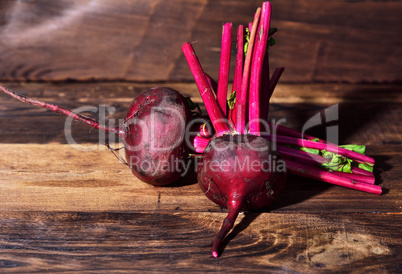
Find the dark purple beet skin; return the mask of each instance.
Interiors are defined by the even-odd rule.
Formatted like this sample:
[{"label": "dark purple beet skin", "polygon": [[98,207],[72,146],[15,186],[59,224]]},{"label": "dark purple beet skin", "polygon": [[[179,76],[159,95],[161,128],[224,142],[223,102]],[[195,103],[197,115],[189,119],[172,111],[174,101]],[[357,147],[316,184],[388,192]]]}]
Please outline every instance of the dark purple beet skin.
[{"label": "dark purple beet skin", "polygon": [[147,90],[134,99],[129,108],[126,117],[123,130],[120,126],[113,126],[103,125],[94,119],[71,111],[56,105],[33,99],[9,90],[0,85],[0,91],[22,102],[38,106],[69,117],[95,128],[106,132],[115,134],[124,140],[126,157],[129,166],[132,171],[138,178],[147,183],[154,185],[165,185],[171,183],[179,178],[183,172],[180,168],[183,163],[188,158],[187,147],[184,137],[187,129],[187,125],[192,118],[192,113],[187,101],[178,91],[165,87],[157,87]]},{"label": "dark purple beet skin", "polygon": [[224,221],[221,229],[215,239],[213,247],[213,256],[217,258],[219,246],[225,236],[233,226],[234,222],[240,211],[245,210],[261,209],[271,204],[283,189],[286,178],[286,166],[275,151],[272,150],[270,142],[264,138],[253,135],[224,135],[221,137],[216,137],[212,138],[204,152],[201,160],[197,168],[198,172],[197,178],[200,186],[206,196],[219,205],[223,207],[227,207],[229,211],[228,215]]},{"label": "dark purple beet skin", "polygon": [[170,88],[162,87],[152,88],[139,95],[130,105],[125,121],[125,133],[124,135],[126,159],[132,172],[140,179],[145,182],[154,185],[164,185],[169,184],[175,181],[182,175],[180,170],[177,168],[178,162],[186,159],[188,153],[184,138],[186,130],[186,126],[191,118],[191,112],[185,99],[180,93]]}]

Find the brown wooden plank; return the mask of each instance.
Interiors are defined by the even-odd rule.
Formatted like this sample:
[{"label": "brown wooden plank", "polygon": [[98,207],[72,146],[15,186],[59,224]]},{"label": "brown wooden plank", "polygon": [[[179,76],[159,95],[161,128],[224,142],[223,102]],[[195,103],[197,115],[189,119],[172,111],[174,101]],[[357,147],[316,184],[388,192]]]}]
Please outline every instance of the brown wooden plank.
[{"label": "brown wooden plank", "polygon": [[[205,70],[215,78],[218,74],[218,69],[221,28],[223,22],[231,21],[236,25],[249,23],[261,1],[185,0],[115,1],[70,0],[56,1],[1,1],[0,6],[0,32],[2,37],[0,45],[0,80],[58,81],[63,80],[99,80],[170,81],[193,81],[181,51],[181,45],[187,41],[193,42]],[[360,1],[334,0],[325,2],[315,1],[272,0],[273,10],[272,25],[282,29],[276,34],[277,44],[271,51],[272,67],[285,66],[286,70],[282,80],[289,83],[302,82],[401,82],[401,51],[402,39],[401,32],[402,20],[400,16],[402,9],[402,1]]]},{"label": "brown wooden plank", "polygon": [[[212,257],[210,253],[213,237],[224,217],[223,213],[177,213],[171,212],[149,213],[108,213],[78,212],[64,213],[28,212],[21,213],[9,212],[0,212],[0,268],[8,273],[60,271],[114,272],[133,271],[162,272],[227,272],[234,273],[279,272],[356,272],[397,273],[402,266],[401,250],[402,246],[401,238],[402,224],[401,215],[347,215],[275,214],[240,214],[233,233],[228,236],[222,256],[217,259]],[[390,225],[391,217],[394,222]]]},{"label": "brown wooden plank", "polygon": [[[165,210],[183,212],[205,212],[209,211],[220,212],[221,208],[210,201],[205,197],[197,184],[195,176],[191,173],[175,184],[165,187],[155,187],[139,181],[126,166],[122,164],[108,151],[102,147],[100,152],[94,144],[81,144],[82,148],[93,149],[93,151],[81,151],[68,145],[54,144],[0,144],[1,157],[0,162],[0,211],[116,211],[120,212]],[[286,187],[279,199],[264,211],[276,212],[325,213],[329,212],[344,213],[393,213],[401,211],[402,193],[400,179],[402,175],[402,152],[400,146],[374,146],[370,148],[377,160],[376,170],[378,182],[385,190],[383,195],[379,196],[348,189],[294,176],[289,176]]]},{"label": "brown wooden plank", "polygon": [[[280,84],[277,88],[271,101],[270,114],[270,120],[279,121],[291,128],[302,130],[303,126],[309,119],[328,108],[337,104],[339,135],[339,143],[361,143],[366,145],[401,144],[402,138],[400,134],[402,127],[401,121],[402,113],[402,87],[398,85],[359,85],[337,84],[310,84],[298,85]],[[85,106],[113,108],[114,113],[108,113],[107,118],[116,123],[125,117],[129,104],[139,93],[151,87],[160,85],[168,86],[177,90],[187,97],[191,97],[194,102],[201,103],[201,99],[194,83],[185,84],[168,82],[166,83],[124,83],[60,84],[32,83],[28,84],[2,83],[7,87],[31,97],[72,109]],[[66,143],[64,128],[65,118],[58,115],[33,106],[26,105],[1,93],[0,116],[0,138],[1,142],[22,143],[47,143],[51,142]],[[99,132],[95,130],[89,130],[87,126],[76,123],[72,125],[72,135],[77,142],[98,142]],[[320,137],[325,137],[325,126],[311,128],[311,133]],[[94,118],[99,119],[99,114],[88,112]]]}]

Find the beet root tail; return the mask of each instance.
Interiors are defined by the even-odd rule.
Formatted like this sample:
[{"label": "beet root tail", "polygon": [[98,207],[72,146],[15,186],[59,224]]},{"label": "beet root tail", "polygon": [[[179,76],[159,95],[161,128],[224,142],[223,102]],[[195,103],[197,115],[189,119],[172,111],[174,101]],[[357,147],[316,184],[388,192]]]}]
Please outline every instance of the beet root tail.
[{"label": "beet root tail", "polygon": [[124,137],[124,131],[119,129],[119,127],[111,127],[102,125],[97,121],[89,117],[75,113],[69,110],[56,105],[51,104],[41,101],[30,98],[26,96],[13,91],[9,90],[4,87],[0,86],[0,91],[24,103],[25,103],[41,107],[49,110],[55,113],[61,114],[65,116],[73,118],[75,120],[79,121],[92,127],[107,132],[111,132],[119,136]]},{"label": "beet root tail", "polygon": [[227,216],[224,220],[221,227],[220,231],[217,234],[214,241],[212,249],[212,253],[213,257],[217,258],[219,256],[219,252],[220,246],[225,237],[231,229],[232,229],[238,215],[243,204],[244,203],[239,203],[239,204],[235,206],[229,207],[229,211]]}]

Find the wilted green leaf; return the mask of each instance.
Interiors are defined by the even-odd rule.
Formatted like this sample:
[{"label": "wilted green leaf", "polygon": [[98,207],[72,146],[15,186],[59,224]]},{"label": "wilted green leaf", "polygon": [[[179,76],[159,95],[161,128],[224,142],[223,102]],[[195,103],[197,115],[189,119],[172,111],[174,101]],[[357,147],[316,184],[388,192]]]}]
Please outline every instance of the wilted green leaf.
[{"label": "wilted green leaf", "polygon": [[236,101],[236,91],[234,90],[231,94],[228,100],[228,103],[229,109],[233,109]]}]

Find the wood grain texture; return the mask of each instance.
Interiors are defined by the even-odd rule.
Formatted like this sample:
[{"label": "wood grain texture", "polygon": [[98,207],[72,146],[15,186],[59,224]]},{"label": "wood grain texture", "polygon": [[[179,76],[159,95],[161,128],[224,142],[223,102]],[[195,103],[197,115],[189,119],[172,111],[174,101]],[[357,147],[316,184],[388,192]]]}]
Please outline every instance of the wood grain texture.
[{"label": "wood grain texture", "polygon": [[138,212],[134,213],[56,212],[51,213],[39,212],[8,213],[3,211],[0,215],[0,267],[9,273],[16,272],[70,271],[105,272],[111,271],[116,272],[144,271],[153,272],[219,272],[242,273],[281,272],[348,272],[397,273],[402,266],[400,233],[402,221],[401,215],[393,215],[394,225],[388,225],[389,217],[382,215],[353,215],[267,214],[240,214],[234,232],[229,235],[230,243],[225,242],[225,255],[217,259],[212,257],[209,252],[214,234],[224,217],[222,213],[176,213],[168,212],[148,213]]},{"label": "wood grain texture", "polygon": [[[153,211],[157,210],[184,211],[209,211],[220,212],[221,208],[209,201],[202,193],[197,184],[195,176],[191,173],[170,187],[153,187],[138,180],[125,165],[121,164],[109,151],[81,151],[73,148],[69,145],[51,144],[42,145],[32,144],[1,144],[2,157],[0,161],[0,196],[1,200],[0,211],[129,211],[134,210]],[[266,211],[275,212],[289,212],[322,213],[334,211],[338,212],[361,213],[395,213],[400,211],[401,203],[401,187],[400,180],[402,167],[401,148],[393,145],[388,153],[382,151],[383,147],[377,146],[371,149],[378,161],[375,171],[378,175],[377,182],[386,190],[384,195],[378,196],[342,188],[294,176],[289,176],[286,189],[282,192],[281,197]]]},{"label": "wood grain texture", "polygon": [[[338,105],[339,143],[362,143],[368,145],[375,145],[388,144],[400,145],[402,140],[400,135],[401,129],[402,105],[402,89],[400,85],[360,85],[338,84],[307,84],[303,85],[283,84],[278,86],[271,100],[270,118],[294,129],[301,130],[303,125],[311,118],[331,106]],[[194,102],[202,103],[198,90],[194,83],[122,83],[60,84],[32,83],[24,84],[10,83],[2,84],[9,88],[37,99],[60,105],[67,108],[73,109],[87,106],[99,109],[104,106],[108,121],[119,123],[125,117],[129,104],[140,93],[154,86],[168,86],[177,90],[185,96],[191,97]],[[64,130],[65,118],[40,108],[23,104],[10,97],[1,94],[0,115],[5,118],[0,119],[0,141],[15,143],[47,143],[51,142],[66,143],[66,138]],[[76,142],[99,142],[99,132],[78,123],[73,123],[71,128],[73,137]],[[324,137],[325,126],[310,129],[313,134]],[[94,118],[99,119],[99,112],[86,112]]]},{"label": "wood grain texture", "polygon": [[[402,152],[401,139],[402,126],[400,122],[402,99],[401,87],[397,85],[358,85],[319,84],[291,85],[279,85],[272,99],[271,119],[287,119],[285,124],[299,130],[307,120],[331,106],[338,104],[340,141],[367,144],[368,154],[376,159],[376,182],[385,189],[384,195],[378,196],[289,175],[285,189],[278,200],[268,208],[260,211],[241,213],[232,232],[225,241],[222,256],[215,260],[210,254],[213,239],[227,212],[207,199],[200,190],[192,173],[170,187],[156,187],[141,182],[102,145],[98,145],[99,133],[77,123],[72,128],[73,136],[84,152],[67,144],[64,128],[65,118],[33,106],[25,105],[1,93],[0,103],[0,270],[9,273],[63,271],[86,272],[220,272],[243,273],[280,272],[351,272],[396,273],[402,268],[402,203]],[[108,114],[107,119],[117,120],[125,116],[125,112],[132,99],[147,88],[161,83],[119,83],[31,84],[2,83],[7,87],[32,97],[72,108],[105,104],[108,108],[113,107],[116,111]],[[179,91],[200,103],[198,92],[194,84],[178,83],[162,83]],[[326,134],[324,126],[311,129],[315,134]],[[98,113],[89,113],[97,118]]]},{"label": "wood grain texture", "polygon": [[[0,64],[0,81],[21,81],[107,80],[152,81],[192,81],[192,77],[181,51],[181,45],[188,40],[193,43],[206,72],[217,78],[219,66],[221,26],[224,22],[231,21],[235,25],[246,24],[252,19],[255,9],[262,4],[260,0],[246,1],[171,0],[129,1],[119,0],[111,2],[106,0],[34,0],[30,1],[1,1],[0,6]],[[272,25],[281,28],[276,35],[277,45],[272,48],[271,57],[272,67],[285,66],[286,70],[282,80],[289,83],[310,82],[365,82],[384,83],[401,81],[402,61],[402,36],[401,1],[360,1],[334,0],[328,1],[272,0],[273,12]]]}]

